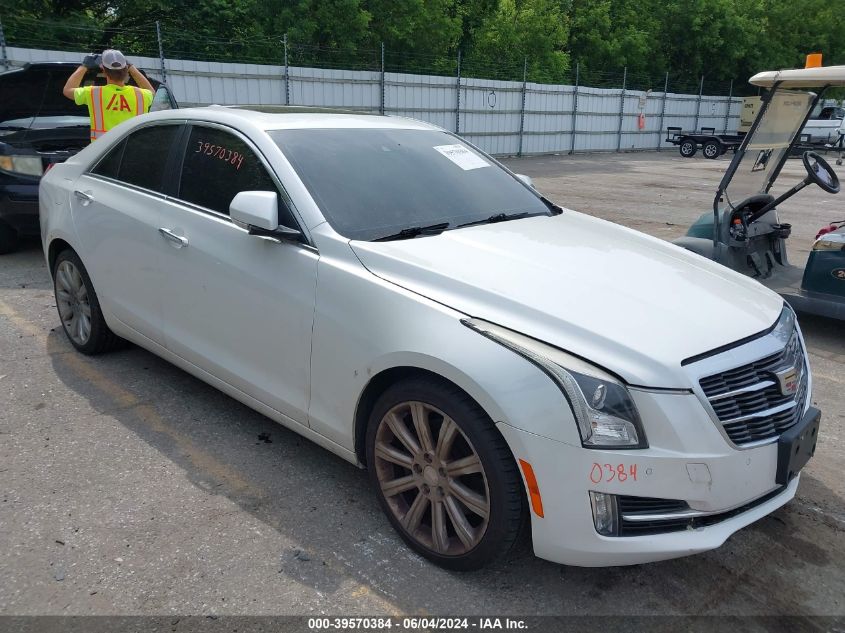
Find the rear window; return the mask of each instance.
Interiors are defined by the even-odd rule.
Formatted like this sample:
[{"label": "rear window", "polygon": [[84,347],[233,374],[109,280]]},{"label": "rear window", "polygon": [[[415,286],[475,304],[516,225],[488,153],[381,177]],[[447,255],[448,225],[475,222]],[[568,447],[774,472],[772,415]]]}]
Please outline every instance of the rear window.
[{"label": "rear window", "polygon": [[163,192],[165,171],[172,145],[181,127],[180,125],[156,125],[142,128],[132,133],[107,153],[91,172],[95,174],[105,176],[152,191]]}]

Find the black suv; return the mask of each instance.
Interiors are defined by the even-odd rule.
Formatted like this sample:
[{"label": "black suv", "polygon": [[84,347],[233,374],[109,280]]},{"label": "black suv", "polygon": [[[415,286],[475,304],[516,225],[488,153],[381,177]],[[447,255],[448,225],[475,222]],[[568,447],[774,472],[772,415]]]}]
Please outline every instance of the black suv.
[{"label": "black suv", "polygon": [[[65,83],[78,64],[65,62],[29,63],[20,68],[0,73],[0,196],[0,254],[10,252],[16,248],[19,236],[39,235],[38,185],[41,176],[53,163],[62,162],[88,145],[90,136],[90,120],[87,107],[78,105],[61,94]],[[151,77],[150,81],[156,90],[151,111],[174,108],[177,104],[166,86]],[[104,85],[107,81],[100,70],[91,70],[86,75],[81,85]]]}]

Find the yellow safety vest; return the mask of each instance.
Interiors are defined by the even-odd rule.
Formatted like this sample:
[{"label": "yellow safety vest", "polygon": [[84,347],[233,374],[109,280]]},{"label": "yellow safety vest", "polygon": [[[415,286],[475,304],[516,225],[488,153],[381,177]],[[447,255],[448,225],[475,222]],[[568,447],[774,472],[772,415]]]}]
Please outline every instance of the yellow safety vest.
[{"label": "yellow safety vest", "polygon": [[90,140],[95,140],[120,123],[135,116],[141,115],[149,110],[144,98],[144,93],[140,88],[132,86],[117,86],[110,84],[103,86],[91,86],[91,97],[88,106],[91,123]]}]

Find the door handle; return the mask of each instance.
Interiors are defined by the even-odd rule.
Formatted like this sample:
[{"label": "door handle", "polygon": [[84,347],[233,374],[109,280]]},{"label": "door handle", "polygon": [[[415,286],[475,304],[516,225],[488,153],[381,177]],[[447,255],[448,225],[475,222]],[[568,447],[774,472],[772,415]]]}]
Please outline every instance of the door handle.
[{"label": "door handle", "polygon": [[178,248],[187,247],[188,245],[188,239],[185,237],[177,235],[168,229],[162,227],[158,229],[158,230],[161,235],[175,244]]},{"label": "door handle", "polygon": [[89,193],[78,190],[75,190],[74,193],[77,198],[81,201],[84,206],[94,201],[94,197]]}]

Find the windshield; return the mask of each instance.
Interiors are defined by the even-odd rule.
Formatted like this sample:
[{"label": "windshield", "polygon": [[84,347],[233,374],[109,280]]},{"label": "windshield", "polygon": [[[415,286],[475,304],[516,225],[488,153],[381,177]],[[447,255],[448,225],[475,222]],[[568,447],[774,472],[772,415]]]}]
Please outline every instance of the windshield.
[{"label": "windshield", "polygon": [[815,98],[815,93],[777,89],[773,95],[756,129],[752,134],[726,189],[726,201],[733,207],[753,195],[767,193],[771,185],[770,181],[785,155],[793,139],[801,128]]},{"label": "windshield", "polygon": [[291,163],[334,230],[349,239],[372,240],[394,234],[404,229],[448,223],[450,229],[466,223],[484,220],[498,214],[552,214],[538,195],[493,162],[448,133],[432,130],[386,129],[296,129],[269,132],[271,136]]}]

